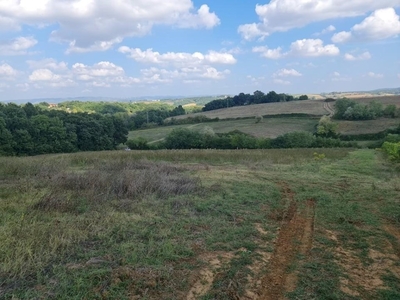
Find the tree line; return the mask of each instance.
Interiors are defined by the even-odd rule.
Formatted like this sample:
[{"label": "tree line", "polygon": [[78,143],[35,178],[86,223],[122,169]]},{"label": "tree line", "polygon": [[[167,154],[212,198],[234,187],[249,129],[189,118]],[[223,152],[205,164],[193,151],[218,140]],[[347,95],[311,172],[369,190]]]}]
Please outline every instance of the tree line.
[{"label": "tree line", "polygon": [[311,148],[334,147],[357,147],[356,143],[352,142],[344,142],[339,139],[323,135],[313,134],[309,132],[295,132],[287,133],[276,138],[258,138],[248,134],[235,130],[228,133],[215,133],[211,128],[207,127],[201,131],[197,131],[186,128],[178,128],[171,131],[162,143],[154,144],[148,144],[145,138],[140,137],[128,140],[126,144],[131,149],[137,150],[168,149],[259,149],[296,148]]},{"label": "tree line", "polygon": [[[146,103],[105,102],[90,102],[68,101],[57,104],[57,107],[50,109],[53,111],[62,111],[70,113],[84,113],[97,114],[109,116],[114,116],[123,119],[129,130],[133,130],[164,125],[164,121],[168,118],[186,114],[187,113],[183,106],[179,105],[175,107],[169,104],[156,102]],[[50,104],[43,102],[35,106],[44,110],[49,110]]]},{"label": "tree line", "polygon": [[225,108],[229,107],[238,106],[257,104],[266,103],[281,102],[285,102],[299,100],[308,100],[308,95],[303,95],[296,99],[294,96],[283,93],[279,94],[274,91],[271,91],[266,94],[261,91],[257,90],[252,94],[247,94],[241,93],[232,97],[228,97],[221,99],[214,100],[206,104],[205,105],[202,110],[207,111]]},{"label": "tree line", "polygon": [[392,104],[384,106],[381,102],[373,101],[367,104],[358,103],[354,101],[349,99],[344,98],[336,101],[335,104],[335,113],[333,117],[336,119],[347,120],[371,120],[376,119],[382,117],[389,117],[394,118],[400,116],[400,109],[397,108],[396,105]]},{"label": "tree line", "polygon": [[20,156],[53,153],[84,151],[113,150],[116,146],[127,141],[128,129],[123,119],[116,116],[110,116],[98,114],[78,113],[68,113],[64,111],[43,109],[30,103],[21,106],[11,103],[6,104],[0,104],[0,155],[16,155]]}]

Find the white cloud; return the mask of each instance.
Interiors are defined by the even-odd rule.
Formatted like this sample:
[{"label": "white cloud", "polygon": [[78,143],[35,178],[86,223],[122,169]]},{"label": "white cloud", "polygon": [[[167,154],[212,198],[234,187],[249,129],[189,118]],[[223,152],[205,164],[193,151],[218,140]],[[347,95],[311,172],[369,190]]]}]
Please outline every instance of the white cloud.
[{"label": "white cloud", "polygon": [[324,29],[320,32],[313,34],[316,36],[318,36],[326,34],[332,32],[336,30],[335,26],[331,25],[330,25]]},{"label": "white cloud", "polygon": [[34,81],[58,81],[62,78],[60,77],[62,76],[54,74],[51,70],[47,69],[40,69],[33,71],[33,73],[29,76],[29,80]]},{"label": "white cloud", "polygon": [[343,43],[351,41],[372,41],[384,39],[397,36],[400,32],[400,22],[399,17],[394,9],[390,7],[391,8],[380,9],[373,12],[370,16],[365,19],[359,24],[352,27],[350,31],[343,31],[336,34],[332,36],[332,41],[336,43]]},{"label": "white cloud", "polygon": [[220,20],[215,13],[211,13],[209,8],[208,5],[202,5],[198,11],[197,10],[197,14],[192,14],[188,13],[183,15],[180,19],[179,23],[178,24],[179,27],[188,28],[199,28],[204,27],[208,29],[210,29],[220,24]]},{"label": "white cloud", "polygon": [[268,47],[264,46],[258,46],[260,47],[255,47],[251,50],[256,53],[261,53],[261,56],[266,58],[273,59],[278,59],[283,57],[285,55],[282,53],[282,49],[283,48],[279,47],[275,49],[269,49]]},{"label": "white cloud", "polygon": [[340,73],[336,71],[333,73],[333,76],[338,77],[340,77]]},{"label": "white cloud", "polygon": [[32,37],[19,37],[9,41],[0,41],[0,55],[24,55],[28,54],[27,50],[32,47],[36,45],[38,41]]},{"label": "white cloud", "polygon": [[191,0],[171,0],[167,1],[161,0],[116,0],[112,1],[106,0],[75,0],[71,1],[59,0],[39,0],[31,1],[1,0],[0,5],[0,24],[3,30],[15,30],[24,25],[43,27],[55,24],[58,28],[51,33],[52,40],[69,43],[69,52],[103,51],[111,48],[114,44],[119,43],[126,37],[142,36],[150,33],[153,26],[161,25],[174,26],[182,28],[204,28],[209,29],[218,25],[220,21],[216,14],[211,12],[207,5],[202,5],[197,11]]},{"label": "white cloud", "polygon": [[285,77],[292,76],[299,77],[303,75],[294,69],[286,69],[284,68],[279,70],[273,74],[273,77]]},{"label": "white cloud", "polygon": [[313,0],[271,0],[268,4],[262,5],[257,4],[255,9],[260,21],[259,23],[246,24],[239,26],[238,31],[244,39],[251,39],[259,37],[265,37],[274,32],[284,32],[294,28],[299,28],[311,23],[325,20],[348,17],[360,16],[370,11],[383,8],[399,6],[400,4],[398,0],[354,0],[350,1],[346,0],[333,0],[329,1]]},{"label": "white cloud", "polygon": [[371,59],[371,55],[368,51],[358,55],[353,55],[349,53],[346,53],[344,56],[345,60],[351,61],[362,60],[366,60]]},{"label": "white cloud", "polygon": [[335,45],[331,44],[324,46],[322,40],[318,39],[301,39],[303,40],[298,40],[292,43],[290,53],[297,56],[315,57],[322,56],[335,56],[340,54],[340,50]]},{"label": "white cloud", "polygon": [[169,64],[179,66],[191,65],[210,64],[234,64],[237,62],[233,55],[229,53],[224,53],[213,51],[209,51],[208,54],[203,54],[199,52],[190,53],[178,52],[169,52],[162,54],[151,49],[148,49],[144,51],[138,48],[129,48],[125,46],[120,47],[118,51],[127,55],[134,60],[142,63],[163,64],[167,65]]},{"label": "white cloud", "polygon": [[13,80],[17,76],[18,72],[12,67],[8,64],[4,63],[0,65],[0,77],[3,81],[4,79],[8,80]]},{"label": "white cloud", "polygon": [[288,85],[292,84],[289,82],[291,81],[286,81],[281,79],[274,79],[273,82],[277,84]]},{"label": "white cloud", "polygon": [[57,62],[55,59],[49,58],[38,61],[30,60],[26,61],[26,62],[32,70],[33,69],[38,69],[42,68],[47,69],[58,71],[64,71],[68,70],[68,64],[65,62]]},{"label": "white cloud", "polygon": [[378,74],[373,72],[369,72],[365,75],[369,77],[379,79],[377,78],[382,78],[385,76],[382,74]]},{"label": "white cloud", "polygon": [[108,77],[119,76],[124,75],[124,70],[123,68],[112,63],[107,61],[102,61],[92,66],[88,66],[81,63],[77,63],[72,66],[72,72],[76,75],[80,76],[80,80],[88,80],[95,77]]},{"label": "white cloud", "polygon": [[400,79],[400,73],[397,74],[398,79]]},{"label": "white cloud", "polygon": [[253,48],[253,52],[260,53],[262,57],[273,59],[278,59],[287,56],[315,57],[324,56],[335,56],[340,54],[340,50],[336,46],[332,44],[324,45],[322,39],[301,39],[303,40],[298,40],[292,43],[290,47],[290,51],[283,53],[281,48],[271,49],[265,46],[255,47]]}]

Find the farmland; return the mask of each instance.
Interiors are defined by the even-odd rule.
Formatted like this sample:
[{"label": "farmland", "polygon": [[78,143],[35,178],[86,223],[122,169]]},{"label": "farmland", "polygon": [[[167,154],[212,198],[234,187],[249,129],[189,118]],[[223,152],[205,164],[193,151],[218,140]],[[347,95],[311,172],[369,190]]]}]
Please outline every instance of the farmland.
[{"label": "farmland", "polygon": [[[253,117],[260,116],[288,114],[303,114],[319,116],[330,113],[324,107],[324,100],[305,100],[303,101],[296,101],[286,102],[270,103],[253,105],[234,107],[192,114],[189,114],[181,116],[177,116],[176,119],[180,119],[202,115],[208,118],[220,118],[218,119],[236,118]],[[363,97],[351,99],[357,102],[364,103],[368,103],[372,101],[378,101],[385,105],[394,104],[398,107],[400,107],[400,96],[383,96],[381,97]]]},{"label": "farmland", "polygon": [[281,118],[277,118],[264,118],[261,122],[256,123],[254,118],[241,119],[235,120],[223,120],[216,122],[199,123],[190,125],[177,125],[153,128],[134,131],[131,131],[128,137],[131,138],[142,137],[151,142],[153,142],[165,138],[174,128],[187,128],[198,131],[203,131],[210,127],[215,133],[224,133],[235,130],[239,130],[252,135],[256,137],[273,138],[288,132],[299,131],[305,131],[312,132],[318,122],[318,118],[299,118],[293,117]]},{"label": "farmland", "polygon": [[290,149],[286,150],[221,150],[104,152],[48,155],[44,156],[0,158],[0,240],[0,298],[9,299],[283,299],[284,295],[289,299],[399,299],[400,295],[400,181],[398,169],[386,161],[382,154],[373,150],[313,149]]}]

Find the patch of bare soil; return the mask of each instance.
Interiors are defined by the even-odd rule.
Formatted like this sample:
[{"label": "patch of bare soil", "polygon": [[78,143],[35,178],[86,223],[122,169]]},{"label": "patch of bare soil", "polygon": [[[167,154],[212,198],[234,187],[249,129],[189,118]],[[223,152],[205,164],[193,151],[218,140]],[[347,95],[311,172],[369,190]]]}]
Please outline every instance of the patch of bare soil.
[{"label": "patch of bare soil", "polygon": [[215,252],[211,253],[206,253],[201,255],[200,259],[208,265],[200,271],[195,281],[186,297],[187,300],[195,300],[206,294],[210,289],[219,269],[225,264],[229,262],[234,256],[234,254],[227,252]]},{"label": "patch of bare soil", "polygon": [[394,240],[390,241],[392,246],[396,253],[396,254],[400,260],[400,229],[391,224],[387,224],[384,226],[384,230],[395,238]]},{"label": "patch of bare soil", "polygon": [[[388,240],[381,249],[370,249],[368,255],[368,263],[362,261],[355,251],[350,249],[346,249],[341,246],[336,247],[335,254],[338,265],[342,268],[346,276],[340,279],[341,286],[340,287],[341,291],[354,297],[358,297],[367,298],[372,296],[376,290],[386,288],[382,278],[389,271],[400,279],[400,268],[397,263],[398,259],[394,248]],[[334,233],[329,237],[333,240],[338,240]]]},{"label": "patch of bare soil", "polygon": [[[265,268],[268,264],[273,253],[266,251],[266,249],[270,242],[266,242],[263,238],[257,241],[259,248],[257,251],[258,256],[253,263],[249,268],[251,270],[251,274],[248,275],[246,289],[243,298],[244,299],[252,300],[258,297],[257,293],[260,289],[262,281],[262,277],[261,275]],[[254,225],[261,236],[262,237],[266,237],[269,233],[261,226],[263,225],[258,223]]]},{"label": "patch of bare soil", "polygon": [[253,299],[258,299],[273,300],[284,299],[284,294],[295,289],[297,280],[297,273],[290,274],[288,270],[295,260],[296,255],[300,252],[300,254],[307,255],[312,246],[314,223],[315,202],[312,200],[307,201],[304,209],[298,209],[297,204],[294,199],[294,194],[285,184],[283,187],[283,195],[290,203],[288,208],[284,215],[278,237],[277,238],[275,248],[270,261],[267,266],[268,272],[261,280],[261,286],[257,294]]}]

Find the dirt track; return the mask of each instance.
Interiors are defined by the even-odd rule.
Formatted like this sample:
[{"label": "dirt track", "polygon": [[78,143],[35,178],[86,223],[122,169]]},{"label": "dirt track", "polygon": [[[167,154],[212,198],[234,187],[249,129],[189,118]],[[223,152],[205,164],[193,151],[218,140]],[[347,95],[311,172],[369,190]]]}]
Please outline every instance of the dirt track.
[{"label": "dirt track", "polygon": [[309,199],[304,207],[299,208],[294,198],[294,194],[286,185],[283,192],[289,203],[289,207],[283,219],[282,223],[276,243],[275,249],[271,259],[267,267],[268,272],[262,280],[261,290],[259,292],[259,299],[272,300],[284,299],[284,293],[295,290],[298,275],[294,272],[291,273],[287,271],[295,261],[295,257],[299,253],[303,255],[307,255],[312,246],[314,227],[315,201]]}]

